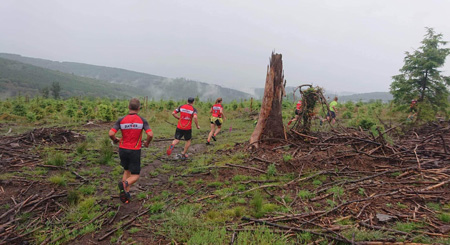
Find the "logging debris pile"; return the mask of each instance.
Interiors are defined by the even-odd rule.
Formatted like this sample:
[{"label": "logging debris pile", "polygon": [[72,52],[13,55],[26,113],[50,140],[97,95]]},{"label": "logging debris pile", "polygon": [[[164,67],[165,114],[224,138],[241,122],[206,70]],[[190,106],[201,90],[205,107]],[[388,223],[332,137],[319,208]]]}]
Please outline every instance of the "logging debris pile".
[{"label": "logging debris pile", "polygon": [[[294,90],[294,99],[295,97],[295,91],[298,90],[301,96],[302,106],[300,111],[299,120],[296,121],[292,127],[294,129],[299,132],[304,133],[309,133],[311,129],[311,125],[312,121],[316,116],[315,109],[317,103],[321,104],[325,111],[327,111],[328,106],[325,98],[323,94],[323,89],[319,87],[312,87],[312,85],[301,85]],[[303,87],[309,87],[303,91],[302,89]]]},{"label": "logging debris pile", "polygon": [[52,128],[43,128],[35,129],[17,136],[4,136],[2,142],[0,145],[0,166],[10,166],[14,164],[18,167],[23,166],[23,164],[30,162],[35,162],[39,161],[39,156],[30,149],[34,146],[73,144],[84,140],[86,138],[83,135],[61,127],[56,127]]},{"label": "logging debris pile", "polygon": [[[286,195],[289,190],[294,197],[289,201],[281,203],[295,211],[291,214],[260,219],[247,219],[245,220],[294,231],[320,232],[324,237],[347,243],[352,242],[350,238],[355,235],[355,228],[365,231],[383,232],[382,241],[394,241],[400,236],[409,241],[416,241],[421,237],[426,236],[435,239],[449,239],[450,225],[441,215],[450,214],[450,122],[428,124],[416,129],[409,130],[402,136],[392,140],[388,135],[389,129],[377,136],[353,129],[335,129],[331,132],[319,132],[306,135],[291,129],[288,140],[280,139],[278,143],[261,143],[259,148],[251,152],[251,158],[269,164],[274,162],[282,173],[295,173],[295,179],[281,186],[271,185],[259,187],[271,195]],[[267,192],[267,188],[280,188],[272,193]],[[409,224],[414,229],[405,229],[402,224]]]}]

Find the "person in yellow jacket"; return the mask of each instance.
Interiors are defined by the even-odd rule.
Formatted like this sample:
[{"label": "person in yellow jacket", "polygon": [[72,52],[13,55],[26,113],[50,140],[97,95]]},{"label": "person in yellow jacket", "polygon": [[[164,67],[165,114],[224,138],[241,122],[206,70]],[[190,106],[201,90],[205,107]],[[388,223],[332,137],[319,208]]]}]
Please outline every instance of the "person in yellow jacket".
[{"label": "person in yellow jacket", "polygon": [[210,142],[211,138],[215,141],[216,141],[216,137],[219,132],[220,132],[223,122],[224,119],[226,119],[224,114],[223,112],[222,99],[220,96],[215,102],[215,104],[211,107],[210,112],[212,114],[210,120],[211,126],[211,130],[208,136],[207,143],[205,144],[210,145],[212,144]]}]

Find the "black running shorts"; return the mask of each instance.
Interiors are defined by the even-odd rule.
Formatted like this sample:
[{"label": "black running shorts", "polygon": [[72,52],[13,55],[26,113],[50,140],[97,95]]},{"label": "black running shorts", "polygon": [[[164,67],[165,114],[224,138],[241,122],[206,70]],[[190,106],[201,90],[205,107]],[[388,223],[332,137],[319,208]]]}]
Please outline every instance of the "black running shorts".
[{"label": "black running shorts", "polygon": [[119,154],[121,162],[121,166],[125,169],[123,170],[128,170],[130,171],[132,175],[139,175],[141,167],[140,168],[141,162],[141,150],[134,150],[119,148]]},{"label": "black running shorts", "polygon": [[327,116],[333,118],[333,119],[336,118],[336,115],[334,111],[329,111],[327,114]]},{"label": "black running shorts", "polygon": [[295,111],[295,115],[300,115],[300,110],[296,109]]},{"label": "black running shorts", "polygon": [[190,140],[192,137],[192,132],[191,128],[190,130],[182,130],[178,128],[177,127],[175,134],[175,139],[180,140],[184,137],[185,140]]}]

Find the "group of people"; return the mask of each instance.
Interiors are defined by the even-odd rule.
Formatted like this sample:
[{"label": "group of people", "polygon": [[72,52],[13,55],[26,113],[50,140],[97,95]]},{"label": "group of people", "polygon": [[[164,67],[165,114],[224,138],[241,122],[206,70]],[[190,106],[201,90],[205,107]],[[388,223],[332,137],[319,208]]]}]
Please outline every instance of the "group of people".
[{"label": "group of people", "polygon": [[[119,193],[120,200],[124,203],[129,203],[131,198],[130,191],[131,186],[139,179],[141,167],[141,146],[148,147],[153,138],[153,133],[146,119],[138,115],[141,107],[138,99],[134,98],[129,101],[129,114],[118,119],[109,132],[109,137],[115,144],[119,143],[119,151],[120,163],[124,170],[122,178],[118,183]],[[183,138],[186,142],[183,150],[179,157],[180,159],[185,160],[188,158],[187,152],[190,146],[192,137],[192,121],[194,121],[197,129],[200,129],[197,116],[197,111],[193,106],[195,99],[190,97],[187,104],[182,105],[175,109],[172,114],[178,121],[177,127],[175,133],[174,139],[166,152],[170,156],[175,147]],[[222,98],[218,98],[210,109],[211,117],[210,119],[211,129],[207,139],[207,145],[211,145],[211,139],[216,140],[216,136],[220,131],[225,117],[222,104]],[[116,133],[121,129],[122,138],[117,138]],[[143,132],[147,135],[146,141],[142,143]]]},{"label": "group of people", "polygon": [[[337,111],[338,99],[336,96],[332,102],[330,102],[327,114],[325,119],[323,119],[319,118],[320,122],[320,125],[322,125],[324,121],[327,121],[333,123],[331,124],[335,124],[336,122],[336,115]],[[295,112],[295,116],[289,121],[287,125],[289,126],[292,123],[298,120],[301,114],[302,108],[302,99],[300,98],[296,106]]]}]

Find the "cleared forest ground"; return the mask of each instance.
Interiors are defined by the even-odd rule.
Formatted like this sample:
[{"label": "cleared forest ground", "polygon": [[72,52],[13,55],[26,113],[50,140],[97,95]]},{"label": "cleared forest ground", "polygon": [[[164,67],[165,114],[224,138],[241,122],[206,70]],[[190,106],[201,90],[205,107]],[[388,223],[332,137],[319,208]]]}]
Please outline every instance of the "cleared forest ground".
[{"label": "cleared forest ground", "polygon": [[[189,161],[180,161],[164,155],[175,127],[165,122],[160,122],[162,132],[148,148],[143,150],[143,162],[141,178],[132,190],[132,202],[126,206],[119,201],[116,184],[122,173],[117,154],[117,147],[112,147],[105,135],[113,123],[96,122],[54,127],[21,128],[19,124],[2,124],[1,128],[5,135],[10,127],[15,132],[3,137],[0,146],[1,153],[0,190],[0,244],[22,244],[26,241],[38,244],[169,244],[187,243],[192,244],[244,244],[339,243],[378,244],[375,242],[414,242],[448,244],[450,227],[450,128],[448,122],[433,123],[398,134],[395,130],[385,133],[390,137],[375,137],[366,131],[337,127],[305,136],[290,131],[287,139],[263,141],[256,151],[247,143],[253,127],[247,116],[238,116],[226,123],[234,126],[222,132],[213,146],[205,146],[206,130],[195,132]],[[173,154],[182,151],[179,145]],[[208,124],[204,123],[201,128],[206,129]]]}]

